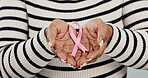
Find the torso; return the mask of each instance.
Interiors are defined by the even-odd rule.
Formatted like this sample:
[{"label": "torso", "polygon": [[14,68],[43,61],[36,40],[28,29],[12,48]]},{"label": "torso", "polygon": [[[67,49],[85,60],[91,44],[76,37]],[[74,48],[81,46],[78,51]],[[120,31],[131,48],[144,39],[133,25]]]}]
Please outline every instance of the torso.
[{"label": "torso", "polygon": [[[122,9],[121,4],[124,2],[121,0],[111,0],[113,1],[107,0],[91,0],[83,1],[75,3],[59,3],[47,0],[41,0],[43,1],[37,0],[31,0],[27,2],[26,1],[26,6],[28,14],[29,28],[29,35],[30,37],[34,37],[34,36],[41,28],[49,26],[53,19],[62,19],[67,22],[69,23],[73,21],[77,21],[82,26],[88,21],[95,18],[99,18],[103,19],[104,22],[110,22],[119,27],[123,28],[123,24],[121,18],[120,18],[122,15]],[[126,73],[126,67],[122,67],[122,65],[116,62],[108,56],[104,54],[104,55],[99,58],[95,63],[92,63],[87,65],[83,68],[81,70],[69,68],[67,64],[62,62],[57,58],[55,58],[49,62],[49,63],[39,74],[43,76],[54,78],[87,78],[94,77],[98,78],[103,77],[115,78],[119,77],[119,78],[123,77]],[[43,9],[38,9],[41,8]]]}]

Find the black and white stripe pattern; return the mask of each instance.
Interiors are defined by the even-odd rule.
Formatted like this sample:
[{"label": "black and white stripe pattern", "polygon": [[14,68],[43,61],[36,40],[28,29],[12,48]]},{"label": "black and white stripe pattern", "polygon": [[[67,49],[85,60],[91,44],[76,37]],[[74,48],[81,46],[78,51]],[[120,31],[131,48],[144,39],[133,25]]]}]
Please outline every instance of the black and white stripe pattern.
[{"label": "black and white stripe pattern", "polygon": [[[14,77],[12,78],[25,77],[31,77],[38,78],[36,77],[44,78],[48,77],[53,78],[95,78],[101,78],[105,77],[112,78],[126,78],[126,66],[133,67],[139,69],[148,69],[148,40],[147,42],[148,36],[148,2],[143,0],[144,1],[138,0],[134,1],[128,0],[45,0],[41,1],[35,0],[37,1],[31,0],[1,0],[0,3],[0,45],[1,73],[4,78],[9,78]],[[46,38],[44,34],[45,29],[55,18],[61,19],[69,23],[73,21],[76,21],[80,23],[80,25],[84,25],[88,21],[95,18],[101,18],[106,22],[111,23],[114,30],[112,39],[105,51],[105,54],[101,57],[94,63],[87,65],[80,70],[76,69],[69,68],[65,63],[59,61],[59,60],[50,49]]]}]

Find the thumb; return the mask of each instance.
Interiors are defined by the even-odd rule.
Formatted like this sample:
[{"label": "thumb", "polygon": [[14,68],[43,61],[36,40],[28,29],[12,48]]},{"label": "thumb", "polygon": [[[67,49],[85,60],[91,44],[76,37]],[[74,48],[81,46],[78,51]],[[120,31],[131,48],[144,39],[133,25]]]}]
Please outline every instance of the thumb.
[{"label": "thumb", "polygon": [[49,33],[48,37],[49,41],[53,44],[51,45],[54,46],[55,42],[56,39],[61,38],[66,34],[68,28],[68,24],[65,22],[61,20],[57,19],[55,20],[53,20],[53,21],[48,28],[49,28]]},{"label": "thumb", "polygon": [[98,56],[99,52],[99,50],[94,51],[89,52],[88,56],[87,54],[87,61],[90,61],[94,59]]},{"label": "thumb", "polygon": [[[57,34],[53,34],[56,35],[56,39],[61,39],[62,38],[67,34],[68,28],[69,25],[64,21],[63,20],[55,19],[57,20],[53,20],[52,24],[54,25],[51,25],[51,27],[51,31],[55,32],[55,31],[56,30],[56,33]],[[52,30],[53,29],[55,29],[55,30]],[[52,26],[53,26],[53,27],[52,28]],[[51,34],[52,34],[53,33],[51,33]]]},{"label": "thumb", "polygon": [[90,52],[89,53],[87,57],[87,61],[93,61],[91,60],[96,59],[101,56],[102,56],[103,52],[104,53],[107,43],[106,42],[102,44],[102,48],[101,46],[99,50],[97,50]]},{"label": "thumb", "polygon": [[56,36],[58,31],[54,23],[51,23],[49,27],[48,28],[48,40],[51,42],[52,46],[51,46],[52,48],[55,44]]}]

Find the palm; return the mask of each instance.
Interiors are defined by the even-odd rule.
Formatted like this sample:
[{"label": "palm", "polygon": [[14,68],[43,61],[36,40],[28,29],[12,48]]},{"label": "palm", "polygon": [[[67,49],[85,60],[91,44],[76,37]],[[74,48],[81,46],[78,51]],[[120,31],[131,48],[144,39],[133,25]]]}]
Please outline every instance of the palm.
[{"label": "palm", "polygon": [[[72,50],[74,46],[74,43],[71,38],[68,31],[69,26],[65,21],[59,20],[54,20],[50,25],[48,28],[49,28],[47,32],[49,35],[47,35],[47,37],[50,41],[52,44],[52,48],[53,48],[55,53],[60,59],[65,61],[66,62],[70,64],[70,65],[75,67],[76,66],[76,62],[75,60],[71,55]],[[77,33],[75,32],[77,31],[73,29],[73,30],[76,36]]]}]

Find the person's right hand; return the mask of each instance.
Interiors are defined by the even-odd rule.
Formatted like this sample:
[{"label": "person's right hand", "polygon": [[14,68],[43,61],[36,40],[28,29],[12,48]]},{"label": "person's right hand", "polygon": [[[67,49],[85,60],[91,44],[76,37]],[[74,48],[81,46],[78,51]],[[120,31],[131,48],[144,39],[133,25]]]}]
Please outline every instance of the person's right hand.
[{"label": "person's right hand", "polygon": [[[76,66],[76,60],[80,58],[82,52],[80,51],[77,52],[76,58],[73,58],[71,55],[72,49],[73,51],[74,43],[71,38],[69,34],[69,26],[65,21],[56,19],[57,20],[53,20],[53,21],[50,25],[46,30],[45,33],[48,40],[48,42],[49,40],[52,44],[51,48],[53,48],[54,52],[59,58],[60,60],[69,64],[69,66],[75,68]],[[77,33],[75,29],[73,27],[73,30],[75,34],[76,36],[77,34]]]}]

